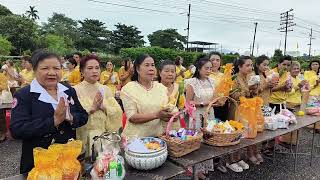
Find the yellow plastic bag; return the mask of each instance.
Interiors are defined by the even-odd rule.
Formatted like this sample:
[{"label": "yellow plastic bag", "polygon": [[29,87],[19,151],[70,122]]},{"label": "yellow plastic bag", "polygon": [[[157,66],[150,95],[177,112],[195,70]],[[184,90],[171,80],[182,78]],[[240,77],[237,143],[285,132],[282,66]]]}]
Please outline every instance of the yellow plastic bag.
[{"label": "yellow plastic bag", "polygon": [[58,160],[60,163],[59,164],[62,170],[62,176],[64,180],[72,180],[77,179],[80,173],[81,167],[81,165],[77,158],[80,154],[82,149],[82,142],[80,141],[71,141],[64,145],[64,147],[63,152],[62,150],[58,159]]},{"label": "yellow plastic bag", "polygon": [[244,126],[244,137],[247,138],[255,138],[257,135],[257,125],[256,110],[255,105],[256,107],[256,99],[254,98],[248,99],[244,97],[240,97],[240,104],[237,111],[239,120]]},{"label": "yellow plastic bag", "polygon": [[35,148],[33,149],[34,159],[34,163],[35,167],[30,171],[28,175],[27,180],[40,180],[38,179],[45,180],[62,180],[62,172],[57,163],[57,158],[58,160],[59,155],[57,152],[41,148]]},{"label": "yellow plastic bag", "polygon": [[221,97],[224,96],[229,96],[230,90],[231,92],[233,85],[234,87],[234,82],[232,78],[233,64],[229,63],[225,65],[224,73],[219,84],[216,86],[215,90],[215,94],[216,94]]},{"label": "yellow plastic bag", "polygon": [[256,109],[257,125],[257,131],[259,132],[263,132],[264,130],[264,121],[265,123],[263,113],[261,108],[263,104],[263,99],[259,97],[256,97]]}]

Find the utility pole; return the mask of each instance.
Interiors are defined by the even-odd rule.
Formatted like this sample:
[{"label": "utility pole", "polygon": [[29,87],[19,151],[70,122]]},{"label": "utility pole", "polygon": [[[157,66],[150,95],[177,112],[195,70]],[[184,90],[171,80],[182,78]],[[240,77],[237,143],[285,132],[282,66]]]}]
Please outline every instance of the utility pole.
[{"label": "utility pole", "polygon": [[312,43],[312,39],[316,39],[311,36],[313,36],[312,33],[312,29],[311,27],[311,31],[309,35],[310,40],[309,38],[309,45],[308,43],[309,47],[309,61],[311,58],[311,49]]},{"label": "utility pole", "polygon": [[292,9],[290,9],[290,10],[280,14],[280,25],[281,27],[277,30],[280,30],[280,32],[285,32],[285,36],[284,51],[284,55],[286,55],[287,38],[287,33],[294,30],[289,27],[292,27],[296,25],[297,24],[293,23],[293,16],[294,18],[293,14],[288,14],[294,10]]},{"label": "utility pole", "polygon": [[255,22],[254,25],[255,23],[255,28],[254,35],[252,48],[251,57],[253,57],[254,50],[255,42],[256,35],[257,25],[259,23]]},{"label": "utility pole", "polygon": [[188,19],[187,34],[187,49],[188,51],[189,43],[189,39],[190,25],[190,18],[191,8],[191,4],[189,4],[188,7],[188,14],[187,15]]}]

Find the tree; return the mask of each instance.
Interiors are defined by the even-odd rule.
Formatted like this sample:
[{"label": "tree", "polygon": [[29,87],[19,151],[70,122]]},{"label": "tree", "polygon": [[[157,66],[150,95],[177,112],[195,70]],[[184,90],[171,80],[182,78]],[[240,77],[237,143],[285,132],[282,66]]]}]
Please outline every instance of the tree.
[{"label": "tree", "polygon": [[37,47],[38,31],[38,27],[35,23],[35,22],[30,19],[29,18],[18,15],[11,15],[7,16],[0,16],[0,34],[7,38],[12,44],[15,48],[13,54],[21,54],[22,51],[29,50],[27,49],[33,50]]},{"label": "tree", "polygon": [[6,7],[0,4],[0,16],[6,16],[14,14]]},{"label": "tree", "polygon": [[0,55],[9,55],[11,51],[13,48],[13,47],[10,41],[8,41],[5,37],[1,36],[0,37]]},{"label": "tree", "polygon": [[110,42],[111,32],[105,28],[104,23],[94,19],[86,19],[83,21],[78,21],[81,25],[80,29],[80,37],[79,41],[76,42],[76,45],[77,49],[82,50],[87,49],[91,51],[101,51],[110,50]]},{"label": "tree", "polygon": [[112,36],[112,42],[113,48],[115,53],[119,53],[120,49],[122,48],[141,47],[146,42],[143,40],[143,36],[139,35],[141,34],[141,30],[140,32],[137,27],[133,26],[126,26],[128,25],[118,23],[116,26],[116,30],[113,31]]},{"label": "tree", "polygon": [[30,9],[26,11],[26,15],[33,20],[39,19],[39,16],[37,14],[38,12],[35,8],[35,6],[29,6]]},{"label": "tree", "polygon": [[184,46],[183,45],[185,42],[186,44],[186,37],[181,35],[177,32],[177,29],[167,29],[163,30],[160,30],[156,31],[151,34],[148,35],[148,38],[151,46],[158,46],[164,48],[169,48],[173,49],[182,50]]},{"label": "tree", "polygon": [[273,57],[274,60],[278,61],[283,55],[282,51],[279,49],[275,49]]},{"label": "tree", "polygon": [[64,55],[68,52],[71,51],[68,47],[65,41],[64,37],[63,37],[56,35],[51,34],[47,34],[44,39],[47,49],[51,51],[52,52],[56,53],[60,55]]}]

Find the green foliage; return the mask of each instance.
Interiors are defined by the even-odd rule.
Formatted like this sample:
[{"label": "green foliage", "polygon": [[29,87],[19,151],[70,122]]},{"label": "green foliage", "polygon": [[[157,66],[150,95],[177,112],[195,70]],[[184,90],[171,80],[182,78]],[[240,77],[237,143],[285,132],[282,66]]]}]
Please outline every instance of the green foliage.
[{"label": "green foliage", "polygon": [[83,21],[78,21],[81,25],[80,29],[80,37],[79,41],[77,41],[76,45],[77,49],[81,50],[88,49],[88,50],[96,52],[101,51],[109,51],[110,49],[110,42],[111,32],[105,28],[103,21],[102,23],[101,21],[94,19],[86,19]]},{"label": "green foliage", "polygon": [[184,48],[183,44],[186,43],[186,37],[185,37],[181,35],[177,32],[177,29],[167,29],[163,30],[160,30],[156,31],[151,34],[147,36],[149,40],[151,46],[158,46],[164,48],[169,48],[178,50],[182,50]]},{"label": "green foliage", "polygon": [[13,49],[13,47],[10,41],[9,41],[5,38],[1,36],[0,37],[0,55],[9,55],[11,50]]},{"label": "green foliage", "polygon": [[73,47],[75,42],[77,41],[80,34],[77,28],[78,22],[70,18],[65,16],[64,14],[54,13],[53,12],[53,16],[49,18],[48,19],[48,23],[44,23],[42,27],[41,28],[41,33],[44,34],[53,34],[64,37],[65,39],[65,41],[69,47]]},{"label": "green foliage", "polygon": [[0,4],[0,16],[4,16],[13,15],[13,13],[6,7]]},{"label": "green foliage", "polygon": [[38,12],[35,8],[35,6],[29,6],[30,9],[26,11],[26,13],[27,17],[32,19],[33,21],[40,18],[39,17],[37,14]]},{"label": "green foliage", "polygon": [[119,53],[120,49],[122,48],[141,47],[146,42],[143,40],[143,36],[139,35],[141,34],[141,30],[140,32],[137,27],[133,26],[126,26],[128,25],[118,23],[116,26],[116,31],[115,29],[112,33],[112,45],[115,53]]},{"label": "green foliage", "polygon": [[36,23],[26,17],[21,16],[17,15],[10,15],[8,16],[0,16],[0,34],[7,38],[12,44],[15,48],[13,54],[17,54],[17,55],[21,54],[21,52],[29,49],[34,50],[36,47],[36,45],[38,37],[38,27]]},{"label": "green foliage", "polygon": [[236,54],[235,55],[227,54],[226,55],[222,55],[222,60],[223,64],[231,63],[235,63],[233,62],[240,56]]},{"label": "green foliage", "polygon": [[68,48],[66,43],[64,37],[63,37],[56,35],[51,34],[47,34],[44,39],[44,41],[48,50],[62,56],[63,55],[64,55],[71,52],[73,50]]}]

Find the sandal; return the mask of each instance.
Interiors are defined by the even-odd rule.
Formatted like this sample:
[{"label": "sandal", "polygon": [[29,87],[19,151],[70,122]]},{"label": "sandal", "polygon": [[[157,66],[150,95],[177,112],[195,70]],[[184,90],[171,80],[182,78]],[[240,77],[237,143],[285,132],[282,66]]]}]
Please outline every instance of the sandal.
[{"label": "sandal", "polygon": [[236,163],[230,164],[227,163],[226,166],[227,167],[233,171],[236,172],[243,172],[243,168]]},{"label": "sandal", "polygon": [[269,149],[265,149],[262,153],[266,156],[268,157],[272,157],[273,155],[273,151]]},{"label": "sandal", "polygon": [[253,157],[249,157],[249,159],[253,164],[258,165],[260,164],[260,162],[256,157],[252,156]]},{"label": "sandal", "polygon": [[237,163],[241,168],[242,166],[243,170],[245,170],[249,169],[249,165],[247,163],[242,160]]}]

